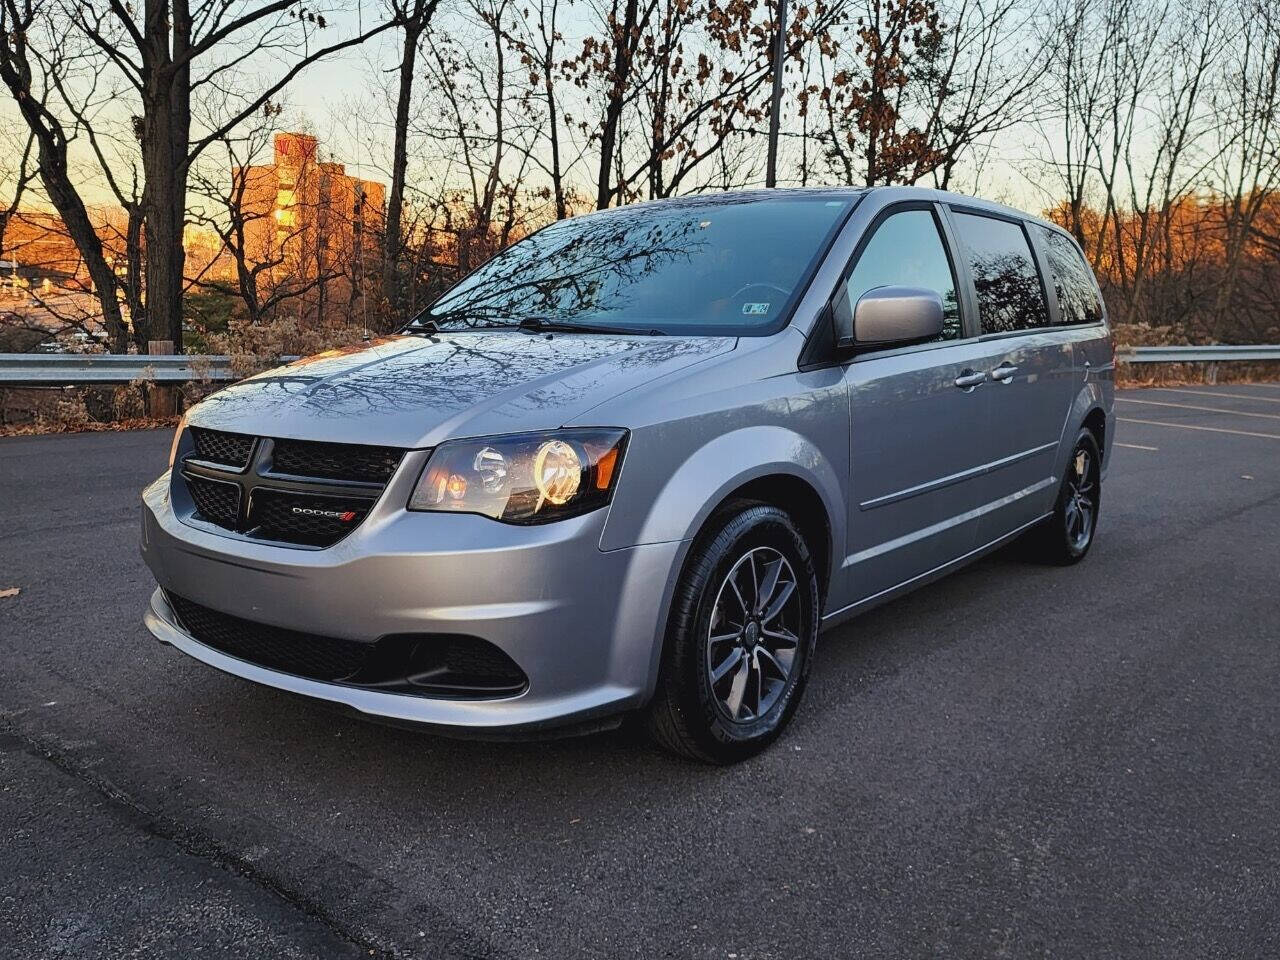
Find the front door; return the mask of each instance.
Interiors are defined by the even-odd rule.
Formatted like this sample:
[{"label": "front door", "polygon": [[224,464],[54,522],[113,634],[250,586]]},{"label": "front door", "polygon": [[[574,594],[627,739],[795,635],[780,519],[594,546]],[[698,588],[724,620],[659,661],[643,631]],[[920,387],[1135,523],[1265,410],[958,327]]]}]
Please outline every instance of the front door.
[{"label": "front door", "polygon": [[876,287],[898,285],[934,289],[945,303],[945,331],[936,342],[858,355],[846,365],[851,431],[849,519],[849,554],[845,559],[846,586],[854,602],[865,600],[918,577],[974,549],[982,497],[983,437],[986,433],[988,384],[979,382],[990,346],[965,338],[955,275],[943,238],[937,213],[931,204],[915,204],[909,209],[894,208],[875,228],[858,255],[846,283],[850,311],[864,293]]}]

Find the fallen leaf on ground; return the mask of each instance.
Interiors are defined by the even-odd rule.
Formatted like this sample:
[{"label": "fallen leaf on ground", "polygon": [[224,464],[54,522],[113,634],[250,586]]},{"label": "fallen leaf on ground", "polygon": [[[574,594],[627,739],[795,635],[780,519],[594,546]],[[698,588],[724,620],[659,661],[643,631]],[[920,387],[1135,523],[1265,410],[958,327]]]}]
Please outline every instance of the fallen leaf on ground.
[{"label": "fallen leaf on ground", "polygon": [[9,588],[0,589],[0,599],[16,596],[20,593],[20,588],[16,587],[11,587]]}]

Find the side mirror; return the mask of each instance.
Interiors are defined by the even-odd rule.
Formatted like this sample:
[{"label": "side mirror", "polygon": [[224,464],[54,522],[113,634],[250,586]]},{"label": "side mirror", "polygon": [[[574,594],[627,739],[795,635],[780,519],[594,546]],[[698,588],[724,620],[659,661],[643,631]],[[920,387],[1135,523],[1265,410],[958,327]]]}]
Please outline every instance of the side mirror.
[{"label": "side mirror", "polygon": [[943,329],[943,303],[939,294],[931,289],[894,286],[886,286],[871,289],[859,299],[850,318],[847,295],[838,298],[835,315],[840,346],[882,345],[925,340],[941,335]]},{"label": "side mirror", "polygon": [[854,343],[882,344],[924,340],[941,335],[943,328],[943,303],[939,294],[931,289],[887,286],[870,290],[859,299],[854,312]]}]

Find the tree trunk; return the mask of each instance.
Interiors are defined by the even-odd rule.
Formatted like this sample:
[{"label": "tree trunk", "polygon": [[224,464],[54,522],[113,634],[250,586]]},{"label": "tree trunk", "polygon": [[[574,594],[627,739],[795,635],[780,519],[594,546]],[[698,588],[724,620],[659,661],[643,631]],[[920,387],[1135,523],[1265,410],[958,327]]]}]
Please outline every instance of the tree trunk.
[{"label": "tree trunk", "polygon": [[400,257],[403,246],[401,234],[403,204],[407,166],[407,149],[408,127],[418,44],[425,21],[420,21],[420,17],[406,22],[395,119],[391,182],[388,195],[383,248],[383,292],[394,316],[399,316],[404,299],[401,283]]},{"label": "tree trunk", "polygon": [[146,187],[144,200],[146,235],[146,329],[142,339],[174,341],[176,351],[182,353],[182,300],[185,260],[183,241],[190,124],[190,72],[187,64],[174,67],[174,58],[184,57],[190,45],[191,23],[186,0],[172,0],[172,19],[166,0],[147,0],[145,25],[144,120],[142,151]]},{"label": "tree trunk", "polygon": [[627,0],[622,25],[614,24],[614,62],[605,109],[605,116],[601,134],[600,158],[597,185],[597,209],[607,209],[612,197],[612,170],[617,142],[617,132],[624,104],[631,63],[631,52],[638,15],[638,0]]},{"label": "tree trunk", "polygon": [[548,117],[551,157],[551,170],[556,216],[557,221],[567,218],[567,207],[563,179],[558,131],[559,118],[557,101],[555,97],[551,57],[549,52],[544,62],[544,81],[548,105]]},{"label": "tree trunk", "polygon": [[116,276],[105,258],[100,240],[83,202],[68,178],[64,146],[61,158],[54,156],[46,157],[44,138],[37,136],[40,143],[40,162],[41,178],[49,198],[61,217],[69,235],[85,263],[103,314],[103,322],[112,351],[123,351],[129,339],[117,296]]},{"label": "tree trunk", "polygon": [[[146,309],[143,295],[144,281],[142,270],[142,239],[145,213],[140,203],[129,206],[126,239],[127,277],[126,288],[126,300],[129,306],[134,332],[134,340],[140,353],[146,350],[148,341],[138,337],[138,332],[146,328]],[[123,353],[124,348],[123,343],[119,349],[113,344],[112,349]]]}]

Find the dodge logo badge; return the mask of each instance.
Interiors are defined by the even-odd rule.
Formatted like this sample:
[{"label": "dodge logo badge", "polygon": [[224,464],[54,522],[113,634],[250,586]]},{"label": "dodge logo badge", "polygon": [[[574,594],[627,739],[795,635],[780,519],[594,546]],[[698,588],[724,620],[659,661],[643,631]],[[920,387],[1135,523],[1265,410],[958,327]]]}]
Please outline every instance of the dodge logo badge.
[{"label": "dodge logo badge", "polygon": [[293,514],[305,516],[318,517],[329,519],[338,520],[342,522],[350,522],[356,518],[356,513],[352,511],[334,511],[300,507],[295,506],[290,509]]}]

